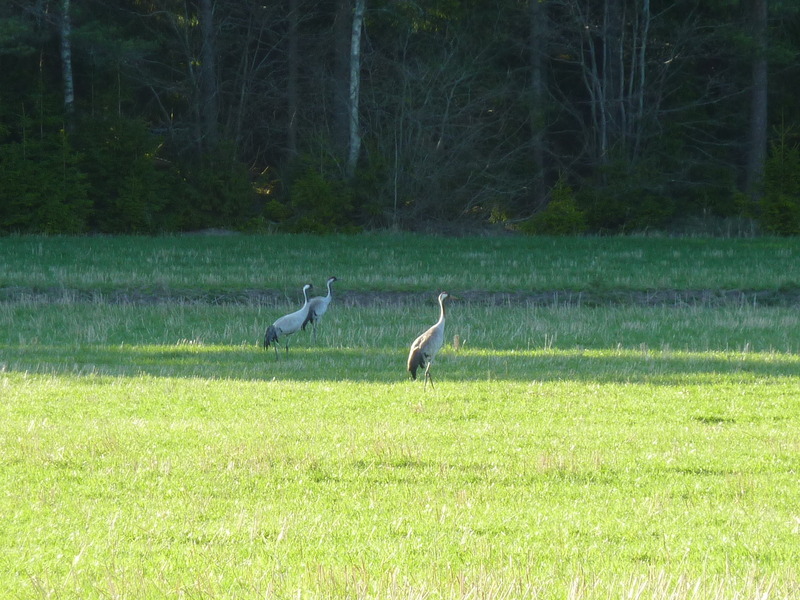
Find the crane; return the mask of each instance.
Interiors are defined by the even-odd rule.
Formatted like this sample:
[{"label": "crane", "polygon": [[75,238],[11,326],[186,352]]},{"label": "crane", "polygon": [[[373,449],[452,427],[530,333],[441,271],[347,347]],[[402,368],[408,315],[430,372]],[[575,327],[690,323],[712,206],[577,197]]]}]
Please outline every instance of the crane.
[{"label": "crane", "polygon": [[303,306],[299,310],[283,316],[279,318],[271,325],[266,330],[264,341],[264,349],[267,349],[271,343],[275,342],[275,346],[276,360],[278,357],[278,341],[281,336],[286,336],[285,345],[287,356],[289,341],[288,336],[300,330],[306,318],[308,310],[309,304],[307,293],[313,286],[310,284],[305,284],[303,288],[304,302]]},{"label": "crane", "polygon": [[431,327],[415,339],[411,346],[408,361],[408,370],[411,375],[412,379],[416,379],[417,368],[425,367],[425,387],[429,379],[433,389],[433,381],[430,372],[430,368],[434,359],[444,342],[445,308],[444,302],[449,298],[454,299],[457,298],[443,291],[439,294],[438,299],[440,310],[440,317],[436,324]]},{"label": "crane", "polygon": [[333,282],[337,281],[337,277],[332,276],[327,279],[327,295],[314,297],[309,300],[309,303],[307,315],[302,325],[302,329],[305,330],[307,324],[311,322],[313,329],[313,340],[316,345],[316,327],[318,322],[327,310],[332,298],[331,291],[331,286]]}]

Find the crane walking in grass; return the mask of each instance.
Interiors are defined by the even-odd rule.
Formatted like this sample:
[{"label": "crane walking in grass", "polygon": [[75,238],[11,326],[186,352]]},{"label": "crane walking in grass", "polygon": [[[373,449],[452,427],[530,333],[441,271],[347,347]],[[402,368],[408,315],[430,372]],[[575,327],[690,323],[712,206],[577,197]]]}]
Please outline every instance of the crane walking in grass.
[{"label": "crane walking in grass", "polygon": [[274,341],[275,345],[276,360],[278,357],[278,342],[280,337],[285,337],[285,348],[288,356],[289,336],[300,330],[307,316],[309,305],[307,291],[313,287],[310,283],[303,286],[304,304],[299,310],[283,316],[279,318],[271,325],[266,330],[264,341],[264,349],[267,349]]},{"label": "crane walking in grass", "polygon": [[316,332],[317,324],[323,315],[325,314],[332,299],[331,288],[332,283],[338,280],[333,276],[327,279],[327,295],[314,297],[309,300],[308,310],[307,315],[302,325],[302,329],[305,330],[307,324],[312,323],[313,339],[315,345],[317,337]]},{"label": "crane walking in grass", "polygon": [[417,368],[425,368],[425,378],[424,389],[429,379],[433,388],[433,381],[430,372],[431,365],[436,355],[443,345],[444,339],[445,313],[445,300],[456,298],[445,292],[441,292],[438,297],[440,309],[440,317],[436,324],[415,339],[411,346],[408,361],[408,370],[411,375],[412,379],[416,379]]}]

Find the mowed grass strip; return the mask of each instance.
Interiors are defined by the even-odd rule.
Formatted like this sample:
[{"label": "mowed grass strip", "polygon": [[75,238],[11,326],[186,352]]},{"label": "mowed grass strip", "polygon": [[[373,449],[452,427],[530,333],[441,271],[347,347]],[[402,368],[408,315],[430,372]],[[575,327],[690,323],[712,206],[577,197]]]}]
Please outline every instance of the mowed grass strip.
[{"label": "mowed grass strip", "polygon": [[0,462],[2,466],[0,595],[21,598],[188,597],[507,598],[794,598],[800,591],[795,566],[800,558],[800,454],[798,389],[800,333],[794,311],[779,308],[501,307],[454,303],[448,322],[448,340],[459,334],[459,350],[448,343],[434,365],[435,390],[406,380],[406,344],[436,318],[436,306],[351,308],[333,305],[320,328],[320,345],[312,346],[308,332],[293,337],[288,357],[258,347],[264,327],[281,311],[257,306],[58,304],[27,302],[0,304]]},{"label": "mowed grass strip", "polygon": [[519,292],[557,290],[600,292],[626,290],[751,290],[779,292],[796,291],[800,286],[800,243],[794,239],[681,239],[642,237],[582,238],[504,237],[473,237],[453,238],[380,232],[353,236],[267,235],[197,235],[150,237],[60,237],[20,236],[0,237],[0,254],[3,258],[0,288],[6,294],[22,291],[74,290],[94,293],[128,291],[158,295],[173,292],[234,294],[250,290],[274,290],[296,299],[304,283],[311,282],[320,289],[331,274],[341,278],[336,288],[353,291],[428,292],[435,294],[444,289],[451,291]]}]

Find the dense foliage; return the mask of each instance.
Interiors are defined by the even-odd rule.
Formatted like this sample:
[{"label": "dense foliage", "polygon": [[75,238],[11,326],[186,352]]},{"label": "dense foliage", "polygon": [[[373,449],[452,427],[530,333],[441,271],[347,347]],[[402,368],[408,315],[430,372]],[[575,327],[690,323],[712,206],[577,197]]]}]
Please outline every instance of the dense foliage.
[{"label": "dense foliage", "polygon": [[533,233],[618,232],[658,229],[735,233],[758,222],[762,231],[787,235],[800,233],[800,128],[800,9],[794,2],[753,0],[592,0],[282,0],[268,3],[237,0],[10,0],[0,4],[0,232],[160,232],[215,227],[320,232],[376,227],[448,231],[468,225],[495,223]]}]

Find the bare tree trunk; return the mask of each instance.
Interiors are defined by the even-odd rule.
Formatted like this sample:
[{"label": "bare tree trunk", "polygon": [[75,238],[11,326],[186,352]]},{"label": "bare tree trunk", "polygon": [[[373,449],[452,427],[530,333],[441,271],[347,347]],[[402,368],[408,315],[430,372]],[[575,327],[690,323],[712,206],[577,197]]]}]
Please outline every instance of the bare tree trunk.
[{"label": "bare tree trunk", "polygon": [[[572,17],[569,26],[581,32],[574,52],[587,95],[590,121],[585,125],[587,146],[598,166],[606,165],[613,156],[635,162],[642,152],[648,132],[655,121],[663,92],[660,88],[671,59],[655,66],[649,56],[652,46],[650,39],[654,18],[651,11],[651,0],[607,0],[586,3],[573,0],[566,5]],[[573,111],[581,122],[585,120],[583,107],[576,107]]]},{"label": "bare tree trunk", "polygon": [[768,7],[768,0],[752,0],[752,33],[756,49],[752,64],[752,79],[748,157],[746,173],[746,192],[754,202],[760,200],[763,194],[763,176],[767,153],[767,146],[768,122],[767,118],[768,96],[767,29]]},{"label": "bare tree trunk", "polygon": [[[635,65],[638,70],[638,88],[634,94],[631,94],[631,98],[635,98],[636,105],[635,110],[635,122],[633,126],[634,145],[633,150],[633,157],[638,156],[642,145],[642,134],[644,130],[645,105],[646,69],[647,43],[648,45],[650,23],[651,19],[650,6],[650,0],[642,0],[642,11],[639,25],[641,33],[638,37],[639,45],[639,51],[632,53],[638,58],[638,65]],[[633,70],[631,76],[631,81],[634,81]]]},{"label": "bare tree trunk", "polygon": [[605,162],[611,145],[624,143],[624,131],[625,113],[623,99],[624,78],[623,55],[624,34],[623,25],[623,13],[621,0],[605,0],[604,5],[603,28],[603,62],[602,66],[603,88],[602,96],[603,100],[603,109],[606,114],[606,138],[603,153]]},{"label": "bare tree trunk", "polygon": [[298,151],[297,138],[297,117],[299,101],[298,94],[299,52],[298,27],[299,14],[298,0],[290,0],[289,6],[288,61],[287,100],[288,121],[287,128],[287,150],[290,157],[295,157]]},{"label": "bare tree trunk", "polygon": [[619,35],[613,33],[614,27],[611,23],[612,8],[610,4],[614,0],[603,0],[599,16],[592,13],[593,6],[589,4],[584,8],[580,2],[575,1],[570,5],[580,31],[580,49],[578,53],[581,74],[588,97],[590,109],[591,125],[587,140],[590,144],[593,157],[602,165],[608,161],[608,152],[615,139],[617,120],[618,80],[617,74],[619,67],[614,59],[618,54]]},{"label": "bare tree trunk", "polygon": [[351,47],[352,29],[353,0],[337,0],[337,6],[334,27],[334,53],[333,92],[333,107],[332,136],[337,155],[342,157],[344,164],[349,153],[349,121],[350,117],[349,106],[350,45]]},{"label": "bare tree trunk", "polygon": [[225,136],[234,140],[234,147],[239,158],[244,138],[243,132],[248,98],[252,84],[252,74],[256,60],[254,54],[248,51],[255,36],[255,26],[254,19],[249,19],[244,35],[240,41],[241,47],[244,49],[241,54],[237,83],[238,95],[235,108],[231,107],[225,129]]},{"label": "bare tree trunk", "polygon": [[60,33],[64,104],[65,114],[65,128],[68,132],[72,131],[74,124],[74,114],[75,110],[74,103],[75,99],[74,92],[74,84],[72,64],[71,39],[70,0],[62,0],[62,8]]},{"label": "bare tree trunk", "polygon": [[347,165],[347,177],[352,178],[355,172],[361,146],[361,139],[359,119],[359,101],[361,58],[360,48],[361,44],[361,35],[365,9],[365,0],[355,0],[355,7],[352,25],[350,61],[349,110],[349,149]]},{"label": "bare tree trunk", "polygon": [[532,153],[533,163],[535,171],[533,190],[533,203],[534,207],[542,206],[545,201],[546,192],[545,167],[545,133],[546,129],[545,116],[546,94],[545,69],[545,57],[547,45],[546,39],[548,28],[546,3],[539,0],[530,0],[529,9],[530,41],[529,45],[531,73],[530,118]]},{"label": "bare tree trunk", "polygon": [[216,73],[216,48],[213,0],[199,0],[199,18],[202,35],[201,57],[202,61],[199,74],[200,82],[200,112],[203,130],[203,147],[207,150],[212,150],[216,148],[218,141],[219,97]]}]

